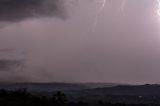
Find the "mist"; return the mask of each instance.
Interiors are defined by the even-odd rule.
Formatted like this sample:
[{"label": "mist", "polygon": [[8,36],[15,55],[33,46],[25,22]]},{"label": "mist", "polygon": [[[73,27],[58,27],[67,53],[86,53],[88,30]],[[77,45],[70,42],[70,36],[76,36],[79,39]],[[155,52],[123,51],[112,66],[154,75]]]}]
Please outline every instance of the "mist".
[{"label": "mist", "polygon": [[[159,8],[156,0],[126,0],[125,4],[122,5],[123,0],[114,1],[112,0],[106,0],[105,6],[101,10],[103,0],[56,0],[53,3],[53,7],[47,2],[53,2],[50,0],[42,0],[38,1],[28,0],[22,6],[20,3],[16,4],[19,0],[11,1],[13,0],[6,0],[8,1],[0,0],[0,11],[3,15],[0,16],[0,23],[1,27],[0,32],[0,81],[15,82],[104,82],[127,83],[133,84],[152,83],[159,83],[160,65],[160,30],[159,32],[160,24],[160,17],[157,13]],[[41,8],[45,6],[49,8]],[[51,9],[48,5],[52,7]]]}]

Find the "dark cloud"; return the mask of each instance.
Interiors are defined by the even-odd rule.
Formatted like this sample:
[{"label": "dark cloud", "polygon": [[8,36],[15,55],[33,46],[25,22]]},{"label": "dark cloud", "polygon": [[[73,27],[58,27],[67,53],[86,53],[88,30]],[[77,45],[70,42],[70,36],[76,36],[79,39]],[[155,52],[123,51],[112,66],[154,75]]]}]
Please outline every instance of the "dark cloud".
[{"label": "dark cloud", "polygon": [[64,9],[65,11],[63,4],[63,0],[0,0],[0,22],[18,22],[29,18],[46,17],[54,16],[58,17],[65,18],[65,14]]},{"label": "dark cloud", "polygon": [[22,61],[18,60],[13,60],[1,59],[0,62],[0,71],[5,71],[14,70],[16,68],[20,67],[22,65]]},{"label": "dark cloud", "polygon": [[0,53],[4,53],[13,52],[17,50],[12,48],[10,48],[12,49],[8,48],[3,48],[5,49],[0,49]]}]

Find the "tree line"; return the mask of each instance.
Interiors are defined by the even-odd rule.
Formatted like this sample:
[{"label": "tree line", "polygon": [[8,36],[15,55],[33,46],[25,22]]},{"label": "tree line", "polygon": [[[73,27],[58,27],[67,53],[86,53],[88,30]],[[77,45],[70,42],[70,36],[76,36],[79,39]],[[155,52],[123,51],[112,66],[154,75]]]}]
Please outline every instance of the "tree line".
[{"label": "tree line", "polygon": [[65,94],[60,91],[58,91],[51,96],[50,97],[46,96],[34,95],[31,93],[26,90],[28,89],[19,89],[14,91],[2,89],[0,91],[0,106],[160,106],[157,104],[142,104],[144,103],[138,104],[133,104],[117,103],[111,103],[99,100],[94,104],[90,104],[89,102],[80,100],[81,101],[69,101],[67,98],[66,94]]}]

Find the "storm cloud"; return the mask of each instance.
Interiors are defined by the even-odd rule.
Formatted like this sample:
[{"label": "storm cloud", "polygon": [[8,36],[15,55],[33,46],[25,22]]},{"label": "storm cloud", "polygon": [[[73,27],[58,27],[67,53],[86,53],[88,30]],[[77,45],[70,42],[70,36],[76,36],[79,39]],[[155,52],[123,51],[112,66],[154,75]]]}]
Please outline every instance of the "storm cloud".
[{"label": "storm cloud", "polygon": [[48,17],[54,16],[62,18],[65,18],[65,10],[63,4],[63,0],[0,0],[0,22],[17,22],[31,18]]},{"label": "storm cloud", "polygon": [[[0,22],[9,22],[9,25],[0,29],[0,59],[8,59],[0,61],[0,69],[11,70],[13,71],[0,71],[0,81],[49,82],[112,82],[136,84],[149,83],[155,83],[159,81],[160,69],[160,17],[157,11],[160,11],[160,7],[156,1],[157,0],[127,0],[122,9],[122,0],[106,0],[106,4],[102,10],[102,0],[4,0],[0,2]],[[12,60],[25,60],[17,66],[17,62],[13,62]],[[66,18],[66,9],[67,11],[67,19],[64,21],[59,18]],[[18,66],[23,67],[21,70]],[[10,24],[10,22],[14,22],[14,24]]]}]

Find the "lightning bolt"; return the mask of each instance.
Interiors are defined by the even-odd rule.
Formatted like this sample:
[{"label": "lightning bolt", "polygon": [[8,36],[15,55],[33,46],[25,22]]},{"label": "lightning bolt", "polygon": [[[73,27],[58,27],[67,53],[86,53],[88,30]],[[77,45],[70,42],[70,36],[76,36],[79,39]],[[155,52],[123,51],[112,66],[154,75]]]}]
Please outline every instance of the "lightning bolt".
[{"label": "lightning bolt", "polygon": [[160,0],[157,0],[158,6],[157,13],[160,17]]},{"label": "lightning bolt", "polygon": [[106,2],[106,0],[102,0],[102,3],[97,13],[96,14],[95,21],[93,27],[92,32],[94,32],[97,25],[99,16],[100,14],[104,9]]},{"label": "lightning bolt", "polygon": [[122,13],[124,10],[124,8],[126,4],[126,0],[123,0],[121,4],[121,8],[120,6]]}]

